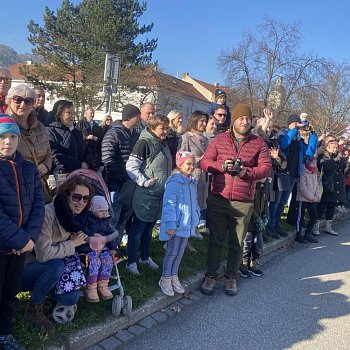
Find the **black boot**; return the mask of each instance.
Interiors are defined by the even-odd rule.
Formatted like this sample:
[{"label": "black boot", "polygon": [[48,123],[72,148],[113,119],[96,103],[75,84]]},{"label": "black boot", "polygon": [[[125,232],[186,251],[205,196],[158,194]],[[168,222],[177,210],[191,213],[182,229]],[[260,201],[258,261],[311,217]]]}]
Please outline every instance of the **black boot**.
[{"label": "black boot", "polygon": [[318,243],[318,240],[314,237],[313,236],[311,233],[305,233],[305,240],[310,243]]},{"label": "black boot", "polygon": [[305,239],[305,235],[304,237],[301,231],[298,231],[296,236],[295,241],[296,241],[303,244],[306,243],[307,243]]}]

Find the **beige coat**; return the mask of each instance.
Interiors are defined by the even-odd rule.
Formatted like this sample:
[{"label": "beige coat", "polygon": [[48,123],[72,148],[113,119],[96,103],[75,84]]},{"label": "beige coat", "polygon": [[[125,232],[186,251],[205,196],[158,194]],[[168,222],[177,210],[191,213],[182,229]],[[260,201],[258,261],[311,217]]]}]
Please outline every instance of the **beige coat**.
[{"label": "beige coat", "polygon": [[198,203],[201,210],[205,209],[207,208],[206,201],[208,194],[208,188],[209,184],[208,179],[208,174],[202,170],[199,166],[199,162],[209,144],[209,141],[206,137],[204,147],[202,144],[191,132],[187,132],[182,136],[182,140],[180,150],[183,151],[188,151],[192,153],[195,157],[196,163],[196,167],[193,173],[193,175],[198,182],[197,189],[197,193]]},{"label": "beige coat", "polygon": [[[49,141],[48,135],[45,127],[42,123],[38,121],[36,116],[32,113],[28,118],[29,126],[29,130],[27,130],[20,128],[21,136],[17,150],[19,151],[24,159],[32,162],[35,164],[33,153],[34,151],[38,164],[39,164],[38,169],[40,176],[43,176],[49,173],[52,165],[52,156]],[[29,146],[27,143],[24,138],[29,141]]]},{"label": "beige coat", "polygon": [[[306,169],[305,165],[303,165],[302,172],[300,179],[298,180],[297,189],[297,195],[296,200],[298,201],[309,202],[319,201],[321,196],[320,191],[320,187],[319,183],[318,174],[312,174],[310,171]],[[317,197],[317,200],[314,200],[314,197]]]},{"label": "beige coat", "polygon": [[49,260],[56,259],[61,259],[65,257],[73,255],[75,252],[75,246],[73,242],[69,238],[71,233],[64,230],[62,226],[60,225],[56,216],[53,203],[45,205],[45,216],[42,230],[38,237],[34,248],[36,256],[36,260],[40,262],[45,262]]}]

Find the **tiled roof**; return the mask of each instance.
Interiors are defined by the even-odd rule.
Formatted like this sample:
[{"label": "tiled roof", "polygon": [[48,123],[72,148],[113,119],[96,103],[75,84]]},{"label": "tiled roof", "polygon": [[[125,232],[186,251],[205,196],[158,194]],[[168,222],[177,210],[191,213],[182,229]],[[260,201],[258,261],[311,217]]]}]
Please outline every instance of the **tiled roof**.
[{"label": "tiled roof", "polygon": [[[136,82],[140,85],[148,87],[160,88],[178,93],[184,95],[189,96],[198,100],[206,102],[210,102],[191,84],[167,74],[159,71],[155,71],[153,65],[152,67],[148,67],[138,72],[137,76],[134,77],[134,83]],[[31,70],[35,68],[34,64],[26,64],[18,63],[9,67],[11,74],[13,79],[24,79],[20,72],[20,66],[26,66]],[[51,65],[44,65],[49,68]]]},{"label": "tiled roof", "polygon": [[214,84],[210,84],[202,81],[198,79],[196,79],[192,77],[192,79],[213,93],[215,92],[215,90],[219,88],[223,90],[227,93],[228,93],[232,90],[230,88],[222,86],[215,86]]},{"label": "tiled roof", "polygon": [[155,72],[154,75],[155,86],[164,88],[164,89],[168,90],[185,95],[190,96],[201,101],[210,102],[191,84],[167,74],[160,72]]}]

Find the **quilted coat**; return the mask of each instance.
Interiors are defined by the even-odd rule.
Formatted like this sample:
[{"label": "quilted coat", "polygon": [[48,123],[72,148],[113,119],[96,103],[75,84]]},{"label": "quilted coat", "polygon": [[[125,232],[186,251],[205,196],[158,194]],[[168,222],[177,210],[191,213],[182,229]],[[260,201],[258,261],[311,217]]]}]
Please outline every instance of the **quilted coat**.
[{"label": "quilted coat", "polygon": [[115,191],[119,190],[125,181],[129,179],[126,170],[126,163],[133,148],[138,139],[139,135],[134,129],[132,131],[124,126],[121,121],[115,121],[109,129],[103,139],[102,144],[102,162],[105,168],[106,183],[110,191]]},{"label": "quilted coat", "polygon": [[44,200],[42,186],[38,172],[34,164],[23,159],[19,152],[16,152],[15,160],[7,160],[0,157],[0,253],[9,252],[13,249],[19,250],[25,246],[30,239],[36,240],[42,228],[44,217]]},{"label": "quilted coat", "polygon": [[91,165],[93,159],[86,153],[85,144],[82,133],[76,129],[71,130],[60,122],[52,122],[47,128],[51,148],[53,157],[53,171],[58,166],[63,166],[59,173],[69,173],[77,169],[81,168],[82,162],[85,162]]},{"label": "quilted coat", "polygon": [[[252,201],[255,193],[256,181],[271,176],[272,168],[269,153],[266,144],[263,139],[250,133],[238,143],[230,131],[217,135],[210,143],[200,162],[201,168],[205,171],[213,174],[212,193],[219,195],[229,200],[244,201]],[[234,158],[240,158],[247,171],[242,177],[234,176],[224,171],[223,165],[225,160]]]}]

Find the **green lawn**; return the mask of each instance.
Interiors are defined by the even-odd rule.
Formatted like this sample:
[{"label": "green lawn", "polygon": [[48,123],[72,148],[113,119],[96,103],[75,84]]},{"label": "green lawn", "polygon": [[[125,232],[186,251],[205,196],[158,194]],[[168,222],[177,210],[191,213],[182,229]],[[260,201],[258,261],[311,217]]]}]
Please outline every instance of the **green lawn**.
[{"label": "green lawn", "polygon": [[[68,333],[94,324],[101,321],[111,315],[111,301],[102,301],[96,304],[87,303],[83,297],[79,299],[78,310],[73,321],[67,324],[63,325],[55,323],[56,328],[56,332],[55,336],[48,336],[47,334],[35,331],[28,323],[24,317],[25,306],[29,298],[29,293],[22,293],[18,296],[20,300],[19,311],[16,318],[14,335],[18,338],[18,340],[30,350],[44,349],[48,343]],[[133,300],[133,308],[139,307],[154,295],[159,290],[158,281],[161,275],[161,268],[156,271],[152,271],[143,266],[139,266],[140,276],[136,277],[125,272],[125,261],[119,264],[118,267],[124,289],[126,295],[131,295]],[[179,275],[180,279],[188,277],[205,268],[206,255],[208,236],[206,235],[203,241],[195,240],[191,240],[192,245],[197,249],[198,253],[192,253],[186,250],[185,254],[180,267]],[[163,247],[164,243],[159,242],[155,237],[152,242],[152,257],[157,263],[161,265],[165,251]]]}]

